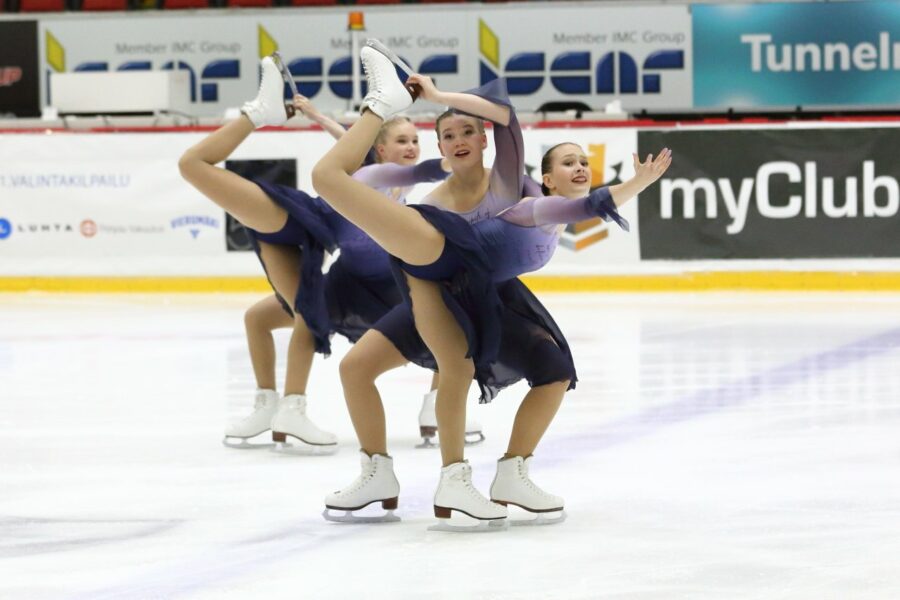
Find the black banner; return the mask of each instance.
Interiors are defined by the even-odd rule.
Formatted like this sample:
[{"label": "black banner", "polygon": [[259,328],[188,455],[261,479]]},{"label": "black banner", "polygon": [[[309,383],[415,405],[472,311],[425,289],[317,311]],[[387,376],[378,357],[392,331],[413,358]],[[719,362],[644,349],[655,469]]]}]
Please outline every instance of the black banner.
[{"label": "black banner", "polygon": [[666,146],[673,150],[673,164],[661,180],[640,194],[639,208],[641,259],[715,259],[900,257],[900,160],[896,159],[900,142],[900,128],[851,129],[847,128],[784,130],[658,131],[639,132],[638,147],[641,158]]},{"label": "black banner", "polygon": [[[228,160],[225,164],[226,169],[248,179],[257,179],[272,183],[296,188],[297,182],[297,167],[295,159],[272,159],[270,160]],[[226,214],[225,238],[227,251],[252,251],[252,245],[244,226],[230,215]]]},{"label": "black banner", "polygon": [[2,21],[0,25],[0,115],[14,115],[18,117],[34,117],[40,115],[37,21]]}]

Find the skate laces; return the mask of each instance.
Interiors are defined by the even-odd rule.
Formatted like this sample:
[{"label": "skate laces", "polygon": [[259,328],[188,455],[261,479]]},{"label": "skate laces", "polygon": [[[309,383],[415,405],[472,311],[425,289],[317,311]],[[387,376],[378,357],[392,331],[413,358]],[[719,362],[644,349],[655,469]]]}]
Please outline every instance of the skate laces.
[{"label": "skate laces", "polygon": [[378,68],[369,64],[369,60],[363,60],[364,64],[368,90],[367,96],[377,100],[382,100],[382,92],[383,92],[381,76]]},{"label": "skate laces", "polygon": [[376,468],[375,460],[370,460],[362,463],[362,472],[350,485],[338,492],[338,494],[350,494],[359,490],[375,476]]},{"label": "skate laces", "polygon": [[254,407],[254,411],[263,410],[267,408],[267,398],[266,394],[259,393],[255,396]]},{"label": "skate laces", "polygon": [[554,496],[545,491],[535,484],[529,477],[528,466],[524,460],[518,464],[518,473],[528,487],[533,491],[547,498],[553,498]]},{"label": "skate laces", "polygon": [[471,496],[479,500],[482,504],[487,505],[493,504],[490,499],[487,498],[477,490],[472,483],[471,478],[471,467],[467,465],[456,473],[449,476],[450,481],[461,482]]}]

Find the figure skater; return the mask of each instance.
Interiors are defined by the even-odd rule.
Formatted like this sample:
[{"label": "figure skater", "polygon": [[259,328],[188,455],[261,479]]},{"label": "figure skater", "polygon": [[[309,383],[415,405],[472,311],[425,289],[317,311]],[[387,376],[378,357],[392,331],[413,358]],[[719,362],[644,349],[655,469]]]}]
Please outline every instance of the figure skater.
[{"label": "figure skater", "polygon": [[[429,205],[402,207],[361,186],[349,176],[379,128],[381,121],[412,103],[410,92],[397,78],[393,63],[382,52],[367,45],[361,52],[369,87],[362,116],[338,144],[322,158],[313,171],[313,184],[326,201],[365,231],[394,257],[400,286],[411,309],[417,331],[435,359],[441,376],[438,389],[437,412],[444,466],[434,503],[435,516],[444,519],[457,510],[486,523],[503,521],[508,515],[504,503],[516,503],[503,497],[492,503],[472,486],[470,466],[462,460],[461,444],[449,445],[446,438],[462,440],[467,385],[474,376],[482,387],[483,397],[489,397],[491,370],[500,353],[504,309],[497,283],[509,281],[520,274],[539,268],[548,261],[559,235],[558,225],[600,216],[625,224],[615,208],[657,179],[672,160],[667,150],[641,164],[635,156],[636,176],[622,185],[597,190],[576,200],[560,196],[529,198],[504,209],[498,216],[471,224],[458,215]],[[363,446],[361,476],[347,488],[326,497],[326,509],[353,511],[379,500],[388,511],[396,507],[399,488],[389,455],[379,449],[373,452]],[[407,82],[421,89],[422,96],[507,126],[514,117],[510,107],[473,94],[446,94],[438,92],[428,79],[413,74]],[[479,165],[470,181],[449,179],[442,187],[450,191],[449,200],[475,198],[467,204],[479,204],[491,188],[493,175]],[[452,155],[461,161],[470,160],[483,137],[477,127],[461,122],[455,130],[439,127],[442,143],[458,140]],[[516,453],[510,468],[500,465],[523,485],[533,485],[527,476],[527,454]],[[521,197],[521,186],[509,186],[499,194],[506,198]],[[555,382],[562,392],[572,383],[568,380]],[[350,412],[358,431],[362,416]],[[481,89],[484,96],[501,97],[494,91]],[[543,429],[533,432],[538,441]]]},{"label": "figure skater", "polygon": [[[305,113],[338,139],[343,133],[343,128],[314,109],[307,99],[295,93],[291,107],[283,102],[283,79],[293,83],[288,72],[271,56],[261,61],[262,75],[259,96],[243,106],[241,117],[216,131],[184,153],[178,165],[184,178],[248,228],[253,245],[280,304],[293,329],[288,350],[288,362],[283,399],[274,390],[274,345],[270,332],[247,334],[259,387],[253,413],[226,430],[226,441],[237,439],[244,445],[247,440],[271,430],[274,441],[285,445],[289,437],[314,447],[336,447],[336,436],[317,427],[307,415],[306,388],[315,352],[330,353],[330,335],[335,331],[354,341],[401,299],[391,276],[387,255],[363,233],[320,200],[295,189],[258,180],[251,181],[213,165],[225,160],[256,127],[283,124],[295,109]],[[395,202],[403,203],[411,185],[421,182],[438,181],[447,176],[438,159],[411,166],[419,157],[418,137],[414,125],[404,117],[388,120],[373,141],[376,153],[384,163],[375,175],[361,168],[354,176],[365,185],[373,185]],[[325,253],[340,248],[342,254],[324,277],[321,271]],[[271,325],[285,322],[269,315],[262,320]],[[258,309],[271,311],[271,301]]]}]

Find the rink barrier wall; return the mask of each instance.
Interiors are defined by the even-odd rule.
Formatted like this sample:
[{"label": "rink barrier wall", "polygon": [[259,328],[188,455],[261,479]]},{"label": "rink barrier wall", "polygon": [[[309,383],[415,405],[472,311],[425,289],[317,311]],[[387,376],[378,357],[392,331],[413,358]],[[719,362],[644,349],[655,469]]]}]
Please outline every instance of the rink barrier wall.
[{"label": "rink barrier wall", "polygon": [[[715,154],[701,152],[690,142],[676,155],[707,180],[721,183],[726,175],[734,197],[742,197],[742,182],[758,170],[760,161],[779,160],[785,150],[772,143],[772,159],[763,143],[741,161],[742,133],[777,132],[767,139],[801,139],[813,134],[817,152],[827,143],[841,144],[833,164],[821,166],[820,172],[830,173],[835,168],[880,192],[871,217],[861,213],[843,228],[806,212],[811,205],[804,201],[800,214],[773,219],[758,213],[757,202],[750,202],[742,235],[758,231],[757,241],[734,248],[771,250],[775,241],[793,240],[795,229],[817,244],[804,254],[739,254],[728,247],[730,221],[724,194],[712,203],[698,193],[690,219],[681,196],[672,200],[672,216],[661,215],[652,189],[620,208],[632,225],[630,234],[598,220],[568,227],[553,258],[539,273],[526,278],[535,289],[546,291],[849,290],[900,290],[900,217],[897,213],[900,170],[890,151],[900,133],[898,121],[645,127],[633,122],[629,126],[603,127],[561,122],[525,126],[525,164],[537,166],[545,149],[563,139],[579,144],[586,150],[594,184],[610,184],[630,177],[632,153],[704,134],[734,145]],[[240,235],[241,227],[179,177],[177,158],[206,134],[193,129],[155,133],[71,132],[58,135],[18,134],[0,137],[0,291],[84,291],[239,292],[267,290],[257,259]],[[288,129],[261,130],[248,138],[225,165],[236,172],[260,164],[281,166],[289,185],[311,190],[311,168],[334,142],[323,131]],[[660,240],[712,240],[719,254],[690,257],[658,252],[653,261],[641,252],[653,225]],[[870,250],[823,255],[818,250],[831,239],[876,241],[877,259]],[[762,205],[782,210],[786,195],[809,194],[806,186],[794,182],[789,188],[772,186],[771,202]],[[423,123],[420,132],[423,159],[437,157],[434,129]],[[877,155],[865,152],[867,136],[880,140]],[[414,203],[429,191],[422,185],[409,198]],[[851,236],[838,237],[851,226],[864,228]],[[864,161],[877,161],[865,179]],[[672,173],[684,179],[689,174],[674,166]],[[821,222],[833,229],[823,239]],[[706,214],[717,205],[716,220]],[[647,209],[657,212],[655,220],[648,219]],[[490,144],[485,161],[494,159]],[[830,130],[830,136],[816,134],[817,130]],[[58,156],[74,157],[60,163]],[[727,162],[727,170],[714,160]]]},{"label": "rink barrier wall", "polygon": [[[837,292],[900,292],[900,272],[807,272],[753,271],[749,272],[703,272],[676,274],[585,276],[525,276],[521,278],[535,293],[657,292],[782,291]],[[271,288],[264,277],[0,277],[0,293],[44,292],[49,293],[271,293]]]}]

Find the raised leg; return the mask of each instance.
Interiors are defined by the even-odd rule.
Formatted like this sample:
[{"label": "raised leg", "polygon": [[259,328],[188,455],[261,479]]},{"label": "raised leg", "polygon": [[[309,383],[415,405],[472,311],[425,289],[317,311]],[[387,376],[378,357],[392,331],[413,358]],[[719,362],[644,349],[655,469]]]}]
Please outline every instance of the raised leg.
[{"label": "raised leg", "polygon": [[441,255],[444,245],[444,236],[438,231],[414,209],[400,204],[383,194],[353,179],[351,175],[360,165],[366,153],[376,138],[383,121],[368,110],[314,167],[312,176],[314,188],[334,209],[365,232],[390,254],[411,265],[425,265],[433,263]]},{"label": "raised leg", "polygon": [[259,232],[270,233],[280,231],[287,219],[287,212],[270,198],[255,184],[234,173],[214,165],[226,160],[253,130],[255,125],[243,114],[238,120],[229,122],[186,151],[178,162],[181,176],[198,190],[244,225]]}]

